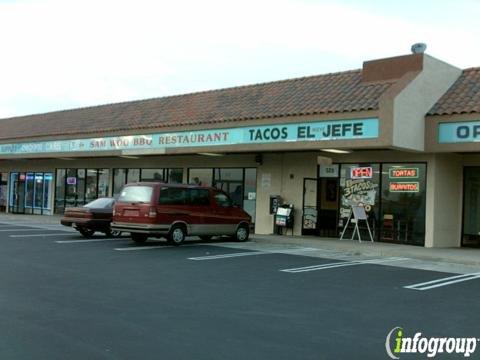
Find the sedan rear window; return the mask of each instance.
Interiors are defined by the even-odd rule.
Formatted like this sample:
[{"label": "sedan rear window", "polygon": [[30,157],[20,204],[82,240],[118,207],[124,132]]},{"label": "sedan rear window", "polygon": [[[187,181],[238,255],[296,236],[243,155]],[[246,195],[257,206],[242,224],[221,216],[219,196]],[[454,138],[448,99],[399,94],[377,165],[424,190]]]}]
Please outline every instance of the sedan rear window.
[{"label": "sedan rear window", "polygon": [[150,203],[151,199],[153,188],[149,186],[128,186],[123,189],[121,193],[118,201],[123,202],[139,202]]},{"label": "sedan rear window", "polygon": [[85,205],[84,206],[84,207],[89,208],[112,208],[115,201],[113,198],[99,198]]}]

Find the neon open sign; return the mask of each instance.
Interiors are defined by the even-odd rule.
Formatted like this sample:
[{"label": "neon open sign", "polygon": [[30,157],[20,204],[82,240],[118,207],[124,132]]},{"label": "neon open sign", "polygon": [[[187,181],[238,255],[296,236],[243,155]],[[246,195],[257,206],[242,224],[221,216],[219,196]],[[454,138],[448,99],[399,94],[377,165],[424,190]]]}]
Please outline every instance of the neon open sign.
[{"label": "neon open sign", "polygon": [[356,168],[351,168],[350,174],[350,178],[353,179],[371,179],[373,176],[373,168],[371,167],[358,167]]}]

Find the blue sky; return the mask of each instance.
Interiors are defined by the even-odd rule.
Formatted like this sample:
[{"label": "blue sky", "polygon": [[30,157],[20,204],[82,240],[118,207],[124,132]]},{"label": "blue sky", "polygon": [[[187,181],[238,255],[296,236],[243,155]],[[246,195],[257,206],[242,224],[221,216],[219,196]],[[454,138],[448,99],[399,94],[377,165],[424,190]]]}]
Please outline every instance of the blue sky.
[{"label": "blue sky", "polygon": [[437,1],[309,0],[253,0],[235,1],[217,0],[137,1],[89,0],[78,1],[52,0],[0,1],[0,29],[2,49],[0,60],[0,118],[115,102],[147,98],[361,68],[362,61],[410,53],[410,45],[416,42],[427,42],[427,53],[461,68],[480,66],[480,27],[476,18],[480,12],[480,0]]}]

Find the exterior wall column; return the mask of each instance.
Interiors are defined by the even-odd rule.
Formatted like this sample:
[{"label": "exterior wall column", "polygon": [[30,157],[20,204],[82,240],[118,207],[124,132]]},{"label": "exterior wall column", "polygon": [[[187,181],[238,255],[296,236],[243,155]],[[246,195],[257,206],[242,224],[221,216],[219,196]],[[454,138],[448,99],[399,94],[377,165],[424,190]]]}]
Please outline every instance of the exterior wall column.
[{"label": "exterior wall column", "polygon": [[428,164],[427,183],[426,229],[425,240],[425,247],[461,247],[462,212],[463,184],[462,165],[462,157],[452,154],[439,154]]}]

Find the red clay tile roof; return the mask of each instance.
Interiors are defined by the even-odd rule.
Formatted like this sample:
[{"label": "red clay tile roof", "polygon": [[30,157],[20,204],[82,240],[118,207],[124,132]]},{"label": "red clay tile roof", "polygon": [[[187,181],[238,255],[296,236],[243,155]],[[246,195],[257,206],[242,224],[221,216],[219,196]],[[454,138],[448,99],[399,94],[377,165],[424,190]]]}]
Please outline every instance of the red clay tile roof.
[{"label": "red clay tile roof", "polygon": [[455,114],[478,113],[480,112],[480,67],[465,69],[459,78],[431,109],[428,113],[428,115],[450,115]]},{"label": "red clay tile roof", "polygon": [[239,87],[174,96],[98,106],[11,118],[0,120],[0,140],[7,141],[18,139],[64,135],[77,135],[128,130],[137,131],[144,129],[153,129],[176,126],[185,126],[246,121],[254,119],[372,110],[377,110],[380,97],[394,82],[368,83],[361,83],[361,70],[348,71]]}]

